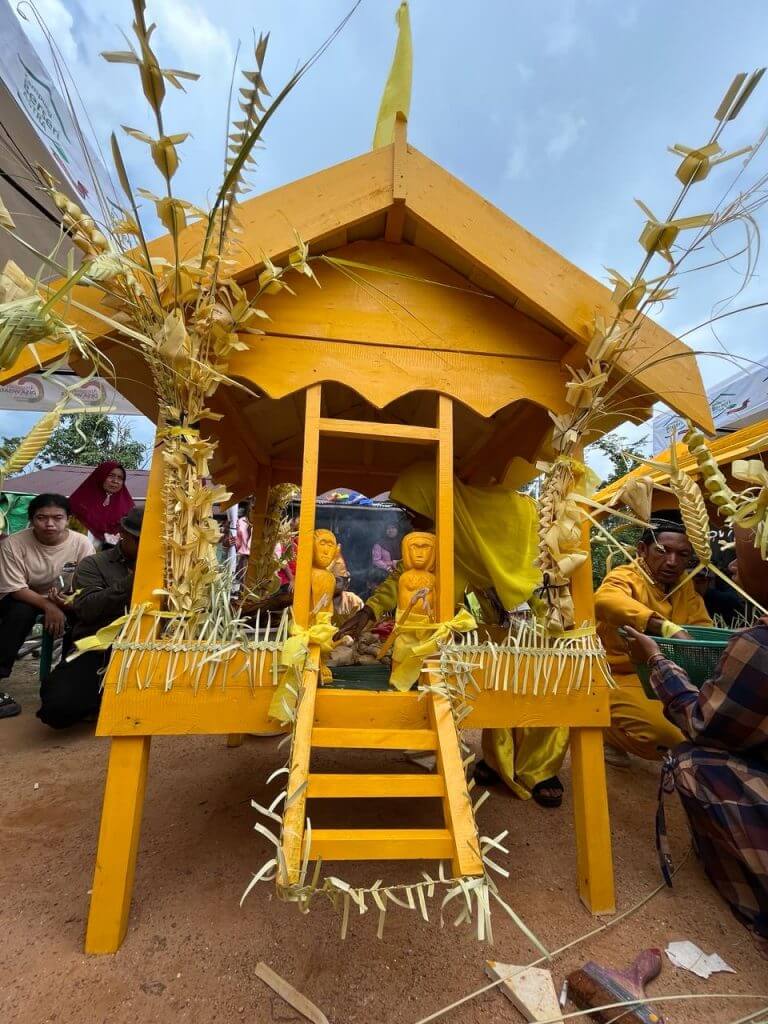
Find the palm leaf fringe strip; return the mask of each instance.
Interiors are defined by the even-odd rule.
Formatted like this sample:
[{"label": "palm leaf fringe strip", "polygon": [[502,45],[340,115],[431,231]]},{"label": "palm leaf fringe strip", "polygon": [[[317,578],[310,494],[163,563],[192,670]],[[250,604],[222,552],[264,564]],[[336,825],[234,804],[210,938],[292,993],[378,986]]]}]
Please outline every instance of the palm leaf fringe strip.
[{"label": "palm leaf fringe strip", "polygon": [[549,636],[545,628],[532,622],[519,630],[510,629],[504,642],[480,641],[477,632],[471,632],[442,647],[440,654],[440,671],[443,677],[454,677],[461,682],[464,693],[471,688],[505,692],[536,697],[581,692],[583,687],[589,695],[596,680],[612,688],[616,686],[611,676],[604,648],[593,628],[585,628],[557,636]]}]

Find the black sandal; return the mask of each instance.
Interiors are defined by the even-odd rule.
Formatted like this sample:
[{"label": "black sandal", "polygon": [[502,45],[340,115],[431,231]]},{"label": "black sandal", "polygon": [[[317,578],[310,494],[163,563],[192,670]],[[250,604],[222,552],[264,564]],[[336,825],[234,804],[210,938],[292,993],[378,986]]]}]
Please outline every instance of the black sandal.
[{"label": "black sandal", "polygon": [[501,781],[500,775],[488,765],[485,761],[481,759],[474,765],[473,776],[474,780],[478,785],[485,786],[495,785]]},{"label": "black sandal", "polygon": [[[540,806],[548,808],[557,808],[561,806],[564,792],[562,784],[556,775],[535,785],[531,792],[532,797]],[[543,790],[559,790],[559,794],[552,796],[545,796]]]},{"label": "black sandal", "polygon": [[0,692],[0,718],[13,717],[21,713],[21,706],[6,692]]}]

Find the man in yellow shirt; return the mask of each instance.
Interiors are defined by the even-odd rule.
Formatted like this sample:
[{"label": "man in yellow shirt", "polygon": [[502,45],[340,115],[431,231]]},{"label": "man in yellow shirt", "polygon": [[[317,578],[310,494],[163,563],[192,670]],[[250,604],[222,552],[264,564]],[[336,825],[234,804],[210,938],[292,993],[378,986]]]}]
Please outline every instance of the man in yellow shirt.
[{"label": "man in yellow shirt", "polygon": [[610,691],[611,728],[605,732],[608,745],[649,760],[660,759],[662,751],[684,741],[681,732],[664,717],[662,704],[646,697],[628,654],[626,642],[616,631],[626,625],[653,636],[686,636],[685,625],[712,625],[703,600],[689,579],[679,590],[674,588],[692,564],[694,552],[676,512],[663,512],[654,515],[651,526],[643,535],[637,549],[640,565],[625,565],[609,571],[595,595],[595,611],[598,633],[603,643],[617,688]]}]

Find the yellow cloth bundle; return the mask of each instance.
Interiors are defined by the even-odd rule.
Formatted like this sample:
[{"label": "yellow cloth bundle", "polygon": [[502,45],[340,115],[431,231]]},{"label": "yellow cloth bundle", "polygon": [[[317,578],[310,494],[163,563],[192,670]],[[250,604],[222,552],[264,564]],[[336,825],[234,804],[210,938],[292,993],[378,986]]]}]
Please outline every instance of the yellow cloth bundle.
[{"label": "yellow cloth bundle", "polygon": [[[541,582],[540,573],[534,564],[537,554],[537,534],[538,520],[535,502],[529,497],[503,486],[474,487],[454,479],[454,564],[456,605],[460,602],[466,589],[481,590],[493,587],[506,610],[512,610],[528,599]],[[434,521],[436,504],[435,466],[431,463],[419,462],[407,468],[399,477],[390,494],[392,500]]]}]

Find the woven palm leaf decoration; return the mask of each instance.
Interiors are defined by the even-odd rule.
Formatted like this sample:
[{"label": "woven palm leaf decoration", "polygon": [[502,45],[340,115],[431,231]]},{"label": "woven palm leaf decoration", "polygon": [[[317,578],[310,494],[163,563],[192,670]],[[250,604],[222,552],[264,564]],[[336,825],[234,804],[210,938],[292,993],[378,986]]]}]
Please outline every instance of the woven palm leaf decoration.
[{"label": "woven palm leaf decoration", "polygon": [[[245,387],[227,376],[230,356],[257,343],[266,314],[260,307],[260,296],[287,286],[287,274],[313,275],[308,250],[300,238],[281,267],[266,259],[257,286],[246,294],[231,274],[241,254],[237,210],[239,199],[250,188],[246,175],[267,123],[350,18],[357,2],[316,52],[302,64],[272,99],[263,76],[269,36],[254,38],[252,69],[244,69],[237,110],[228,129],[220,182],[213,187],[211,209],[202,209],[175,192],[175,180],[188,132],[167,124],[167,90],[186,91],[200,77],[195,72],[165,67],[155,49],[155,25],[148,21],[145,0],[132,0],[132,41],[125,49],[103,53],[104,60],[134,70],[147,105],[153,129],[121,128],[132,144],[146,146],[159,180],[159,188],[136,188],[130,180],[117,134],[110,136],[114,168],[125,201],[122,209],[102,196],[99,221],[66,195],[47,168],[37,168],[40,186],[58,211],[62,232],[81,254],[80,266],[40,252],[41,263],[60,277],[49,286],[29,278],[9,263],[0,275],[0,368],[12,367],[24,347],[66,341],[104,377],[112,376],[110,365],[73,317],[85,313],[112,342],[132,349],[148,366],[159,409],[159,437],[164,443],[164,584],[158,594],[164,611],[180,621],[164,620],[163,633],[191,642],[210,640],[211,621],[224,626],[213,610],[218,569],[215,552],[219,537],[212,506],[230,500],[226,490],[208,483],[216,444],[206,428],[217,416],[209,404],[220,386]],[[171,258],[151,257],[139,206],[139,197],[149,204],[171,239]],[[55,421],[51,415],[34,430],[3,471],[17,470]],[[31,251],[8,209],[0,204],[0,226]],[[94,291],[98,300],[84,306],[74,285]],[[186,233],[192,223],[202,222],[203,232]],[[51,45],[52,61],[60,69],[56,48]]]},{"label": "woven palm leaf decoration", "polygon": [[[561,414],[549,413],[554,425],[552,444],[557,457],[543,467],[544,478],[541,490],[538,564],[545,578],[538,610],[542,622],[554,635],[575,626],[569,580],[578,565],[588,557],[585,543],[575,544],[577,526],[588,519],[589,498],[576,484],[581,450],[615,411],[621,387],[645,366],[642,362],[631,372],[618,372],[620,358],[631,351],[646,314],[675,296],[675,276],[687,256],[724,225],[748,217],[749,210],[744,198],[718,211],[682,216],[681,209],[691,187],[708,176],[712,169],[752,150],[750,146],[728,154],[722,151],[718,141],[726,125],[738,115],[763,75],[763,70],[737,74],[715,112],[715,128],[706,143],[697,147],[676,145],[670,150],[681,159],[676,174],[682,186],[665,217],[657,217],[643,202],[637,200],[647,219],[638,239],[644,253],[636,273],[627,276],[611,268],[613,313],[596,313],[585,355],[586,366],[570,370],[571,381],[566,385],[571,412]],[[676,482],[700,556],[707,555],[707,540],[699,497],[680,477]],[[658,255],[666,262],[663,272],[655,276],[647,275],[652,261]],[[691,239],[685,246],[678,244],[683,235]],[[647,512],[647,501],[638,507]]]}]

